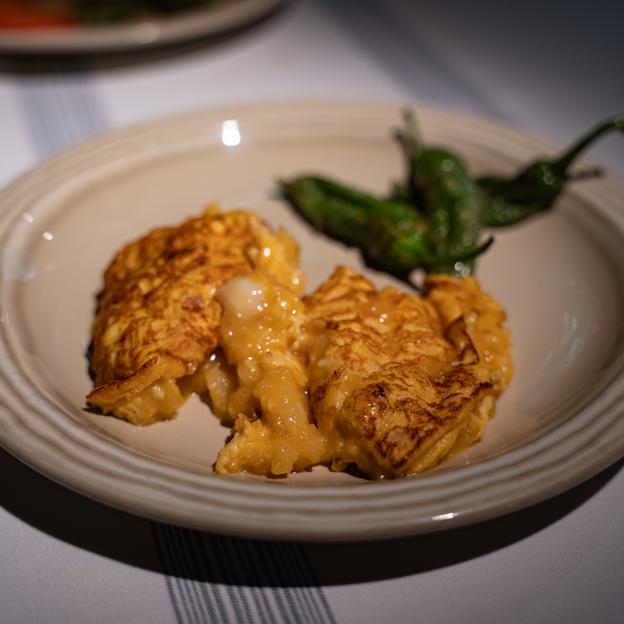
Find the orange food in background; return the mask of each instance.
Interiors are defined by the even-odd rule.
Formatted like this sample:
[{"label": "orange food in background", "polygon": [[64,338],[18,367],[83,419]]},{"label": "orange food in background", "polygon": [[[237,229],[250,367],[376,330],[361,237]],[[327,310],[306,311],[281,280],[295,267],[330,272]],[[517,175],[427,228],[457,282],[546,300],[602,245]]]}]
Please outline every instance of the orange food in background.
[{"label": "orange food in background", "polygon": [[33,29],[61,28],[74,25],[76,22],[69,12],[59,7],[46,6],[17,0],[0,0],[0,29],[20,29],[24,30]]}]

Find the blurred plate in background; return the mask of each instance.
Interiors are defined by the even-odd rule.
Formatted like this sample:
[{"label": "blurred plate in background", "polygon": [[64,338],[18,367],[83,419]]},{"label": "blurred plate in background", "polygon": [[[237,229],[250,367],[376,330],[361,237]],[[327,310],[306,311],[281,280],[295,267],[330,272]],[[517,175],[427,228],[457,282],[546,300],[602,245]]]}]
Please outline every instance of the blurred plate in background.
[{"label": "blurred plate in background", "polygon": [[159,17],[138,22],[99,26],[81,25],[33,29],[21,28],[0,28],[0,51],[13,54],[76,54],[139,50],[170,44],[175,44],[203,37],[219,35],[250,24],[268,14],[283,4],[285,0],[220,0],[203,8],[186,11],[169,17]]}]

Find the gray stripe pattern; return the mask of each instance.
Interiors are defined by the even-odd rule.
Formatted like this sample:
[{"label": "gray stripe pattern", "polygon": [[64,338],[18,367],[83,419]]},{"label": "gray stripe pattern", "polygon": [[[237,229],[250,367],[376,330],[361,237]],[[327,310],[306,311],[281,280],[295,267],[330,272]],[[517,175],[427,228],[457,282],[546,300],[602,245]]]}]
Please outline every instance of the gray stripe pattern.
[{"label": "gray stripe pattern", "polygon": [[57,151],[76,143],[87,139],[107,129],[108,125],[104,112],[92,90],[88,88],[88,78],[83,75],[60,79],[43,75],[18,78],[18,96],[20,107],[23,112],[32,143],[38,157],[45,158]]},{"label": "gray stripe pattern", "polygon": [[[257,541],[208,534],[152,522],[152,532],[165,577],[165,581],[177,621],[181,624],[217,623],[221,624],[337,624],[303,547],[298,543]],[[88,74],[67,75],[15,76],[19,102],[36,155],[42,159],[61,149],[106,130],[109,126],[104,109],[90,85]]]},{"label": "gray stripe pattern", "polygon": [[168,588],[179,624],[198,624],[204,622],[266,624],[337,624],[301,545],[297,543],[256,541],[205,533],[153,523],[153,531],[164,570],[168,577]]}]

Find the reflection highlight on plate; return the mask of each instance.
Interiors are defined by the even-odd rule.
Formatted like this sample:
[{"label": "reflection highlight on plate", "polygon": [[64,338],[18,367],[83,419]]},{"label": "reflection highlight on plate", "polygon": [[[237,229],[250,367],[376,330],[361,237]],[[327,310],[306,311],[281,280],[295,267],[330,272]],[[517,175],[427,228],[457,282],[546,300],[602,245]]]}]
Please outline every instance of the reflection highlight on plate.
[{"label": "reflection highlight on plate", "polygon": [[224,120],[222,124],[221,137],[222,143],[226,146],[236,146],[240,144],[241,140],[241,135],[238,123],[238,121],[234,119]]}]

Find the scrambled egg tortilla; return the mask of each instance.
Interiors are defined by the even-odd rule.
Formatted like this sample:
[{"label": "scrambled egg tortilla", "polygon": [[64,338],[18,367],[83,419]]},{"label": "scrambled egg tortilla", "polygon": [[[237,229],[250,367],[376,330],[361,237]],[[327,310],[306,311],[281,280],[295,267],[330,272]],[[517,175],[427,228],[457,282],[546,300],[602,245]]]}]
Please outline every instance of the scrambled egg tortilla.
[{"label": "scrambled egg tortilla", "polygon": [[342,266],[310,296],[301,297],[304,286],[296,245],[285,231],[274,232],[252,213],[240,211],[223,213],[213,209],[176,227],[156,230],[123,248],[108,267],[93,332],[93,369],[96,385],[87,400],[105,412],[141,425],[173,417],[190,392],[199,392],[219,418],[232,427],[233,436],[220,452],[214,468],[221,473],[246,471],[266,475],[281,475],[323,463],[338,471],[353,465],[372,478],[397,477],[422,472],[479,440],[495,410],[495,401],[511,379],[513,368],[504,310],[471,278],[429,277],[424,297],[390,288],[378,290],[360,273]]}]

